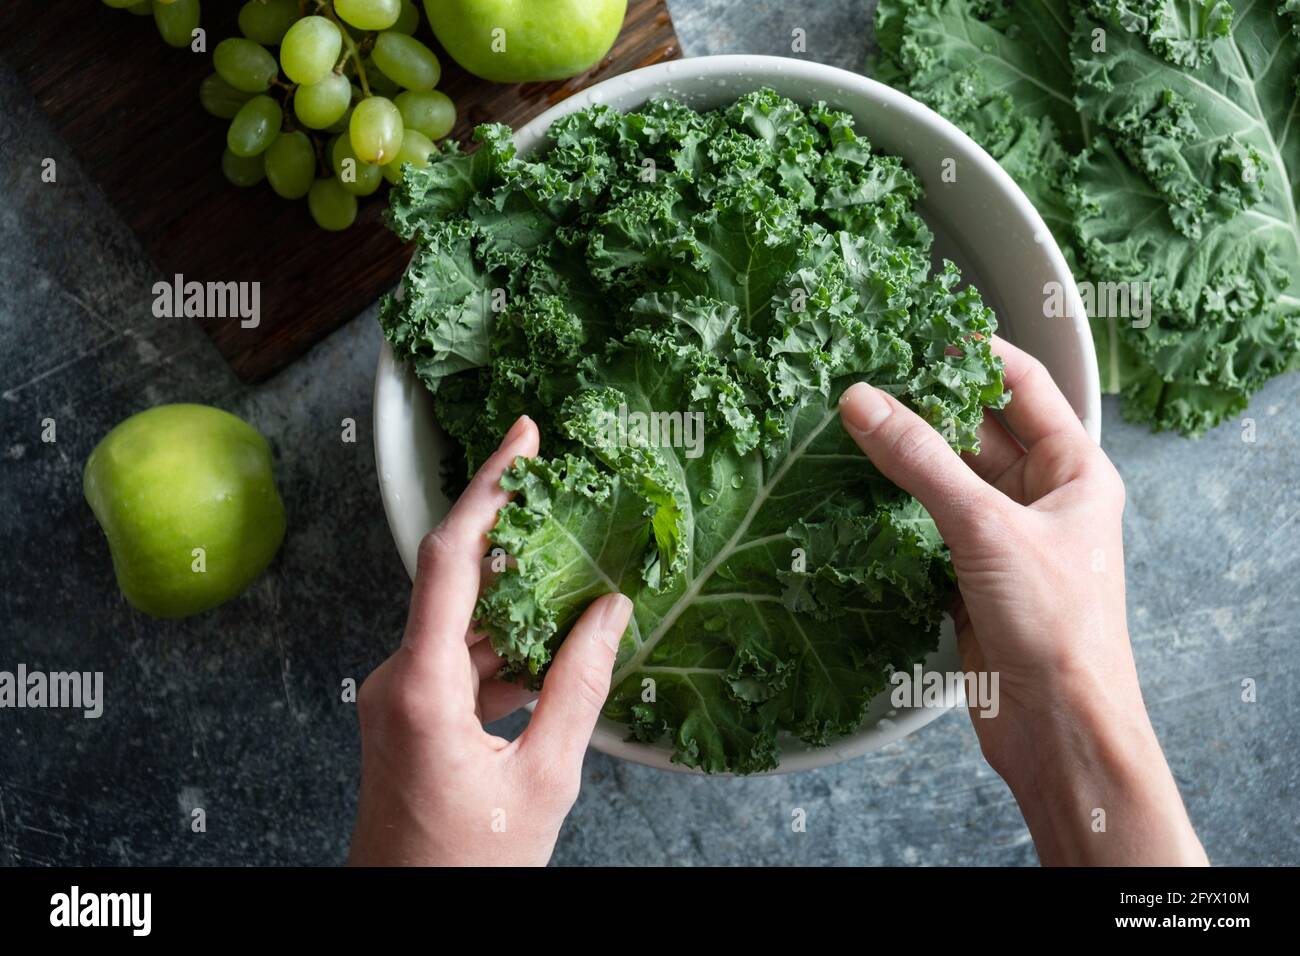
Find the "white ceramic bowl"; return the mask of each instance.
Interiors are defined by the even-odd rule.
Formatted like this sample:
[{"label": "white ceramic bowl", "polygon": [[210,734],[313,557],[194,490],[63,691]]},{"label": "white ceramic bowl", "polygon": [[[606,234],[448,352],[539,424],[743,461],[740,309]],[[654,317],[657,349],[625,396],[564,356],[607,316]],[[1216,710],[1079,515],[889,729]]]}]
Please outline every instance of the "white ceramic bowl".
[{"label": "white ceramic bowl", "polygon": [[[910,97],[862,76],[813,62],[771,56],[721,55],[664,63],[611,78],[563,101],[518,131],[515,138],[521,153],[539,146],[554,119],[598,101],[626,110],[653,98],[674,97],[700,109],[715,108],[763,85],[804,104],[822,100],[855,116],[857,127],[877,149],[902,157],[924,185],[927,196],[920,208],[936,235],[936,255],[954,259],[998,315],[1000,334],[1042,360],[1095,440],[1100,436],[1100,395],[1093,343],[1076,286],[1063,257],[1038,212],[998,164],[957,128]],[[440,488],[439,465],[444,450],[427,391],[383,343],[374,393],[375,453],[385,511],[407,573],[414,574],[418,543],[450,507]],[[874,701],[859,731],[823,748],[810,748],[793,739],[783,740],[779,773],[814,768],[862,755],[919,729],[961,701],[948,699],[943,706],[902,709],[893,714],[886,694]],[[626,741],[622,726],[602,719],[591,744],[603,753],[666,769],[683,769],[669,762],[669,747]],[[927,658],[926,669],[960,670],[951,623],[945,626],[939,649]],[[1057,281],[1071,299],[1066,318],[1043,318],[1044,286]],[[956,182],[942,182],[943,160],[955,160]]]}]

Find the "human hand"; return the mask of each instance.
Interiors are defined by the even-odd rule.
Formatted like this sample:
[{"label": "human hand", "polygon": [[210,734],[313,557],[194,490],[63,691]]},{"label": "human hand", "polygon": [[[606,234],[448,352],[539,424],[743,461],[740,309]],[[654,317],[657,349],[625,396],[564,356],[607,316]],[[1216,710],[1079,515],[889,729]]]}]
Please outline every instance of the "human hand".
[{"label": "human hand", "polygon": [[525,732],[513,742],[488,734],[482,725],[516,710],[536,695],[494,676],[503,662],[472,624],[489,532],[508,496],[500,487],[501,475],[518,456],[536,456],[540,439],[534,422],[522,416],[480,470],[445,519],[421,544],[407,627],[401,647],[365,680],[358,697],[362,739],[362,776],[358,812],[349,861],[361,865],[544,865],[549,859],[563,821],[577,797],[584,754],[607,693],[617,645],[627,625],[632,603],[622,594],[607,594],[593,603],[574,626],[547,673],[536,709]]},{"label": "human hand", "polygon": [[[853,385],[841,398],[842,419],[851,436],[885,476],[917,498],[930,513],[951,552],[960,595],[954,615],[964,670],[999,674],[997,716],[971,716],[986,759],[1009,783],[1025,814],[1043,862],[1205,863],[1204,853],[1191,827],[1143,705],[1126,625],[1121,518],[1124,501],[1123,481],[1099,447],[1091,440],[1043,366],[1027,354],[996,338],[993,350],[1003,358],[1011,401],[1002,414],[1009,430],[990,414],[984,418],[980,455],[954,455],[939,433],[894,398],[865,384]],[[1105,811],[1105,832],[1097,832],[1097,810]]]}]

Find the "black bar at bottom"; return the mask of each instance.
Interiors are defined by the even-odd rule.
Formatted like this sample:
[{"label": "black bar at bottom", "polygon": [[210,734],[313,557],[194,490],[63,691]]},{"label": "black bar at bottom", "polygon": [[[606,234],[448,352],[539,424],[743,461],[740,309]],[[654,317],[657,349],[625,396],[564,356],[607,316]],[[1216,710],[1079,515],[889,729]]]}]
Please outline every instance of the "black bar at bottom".
[{"label": "black bar at bottom", "polygon": [[296,942],[391,939],[392,929],[415,930],[430,948],[485,931],[503,942],[515,934],[520,942],[574,932],[574,942],[591,941],[590,929],[622,923],[633,939],[669,939],[689,928],[693,937],[759,943],[787,930],[810,942],[826,933],[888,940],[900,932],[968,940],[971,930],[1021,939],[1045,930],[1060,939],[1104,935],[1196,934],[1224,942],[1252,929],[1282,929],[1294,914],[1282,915],[1296,882],[1294,869],[1128,870],[943,869],[939,870],[791,869],[691,869],[551,870],[529,873],[489,870],[205,869],[0,869],[0,924],[7,944],[35,936],[78,934],[83,938],[135,937],[207,944],[289,936]]}]

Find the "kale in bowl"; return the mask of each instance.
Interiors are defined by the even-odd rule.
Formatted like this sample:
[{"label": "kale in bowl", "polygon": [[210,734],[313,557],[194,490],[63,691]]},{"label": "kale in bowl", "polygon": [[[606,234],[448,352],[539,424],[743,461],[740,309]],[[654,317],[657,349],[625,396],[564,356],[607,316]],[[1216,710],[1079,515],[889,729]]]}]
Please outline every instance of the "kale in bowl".
[{"label": "kale in bowl", "polygon": [[921,187],[899,158],[874,152],[847,114],[818,104],[806,108],[763,88],[723,108],[700,113],[673,100],[656,100],[627,113],[598,104],[564,115],[549,128],[549,147],[520,157],[506,127],[480,126],[474,153],[449,152],[427,169],[410,169],[391,200],[390,223],[417,248],[401,287],[380,309],[384,336],[432,393],[438,421],[465,451],[448,489],[461,487],[519,415],[530,414],[542,432],[541,458],[519,462],[504,480],[516,493],[490,537],[514,559],[483,594],[477,616],[512,673],[537,683],[569,627],[591,598],[617,588],[636,602],[604,713],[643,741],[669,740],[675,761],[707,771],[749,773],[776,767],[782,732],[817,746],[854,731],[892,669],[907,669],[934,648],[954,584],[945,548],[925,510],[873,468],[838,424],[837,398],[849,384],[865,379],[904,400],[942,432],[955,450],[975,450],[983,410],[1005,402],[999,360],[988,349],[995,317],[951,263],[932,268],[930,231],[916,210]]}]

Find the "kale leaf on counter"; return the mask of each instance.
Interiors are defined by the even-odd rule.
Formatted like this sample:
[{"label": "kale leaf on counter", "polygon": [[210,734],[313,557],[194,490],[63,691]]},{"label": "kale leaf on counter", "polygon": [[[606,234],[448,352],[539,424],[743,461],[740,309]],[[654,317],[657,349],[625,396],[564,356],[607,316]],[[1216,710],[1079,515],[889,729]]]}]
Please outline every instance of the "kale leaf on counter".
[{"label": "kale leaf on counter", "polygon": [[[930,106],[965,130],[1005,167],[1037,207],[1095,302],[1092,317],[1103,390],[1122,393],[1124,414],[1131,419],[1195,436],[1245,409],[1251,395],[1272,377],[1300,365],[1300,0],[1255,0],[1236,8],[1219,0],[881,0],[875,18],[880,55],[871,72]],[[1144,308],[1115,309],[1116,289],[1148,298]]]}]

